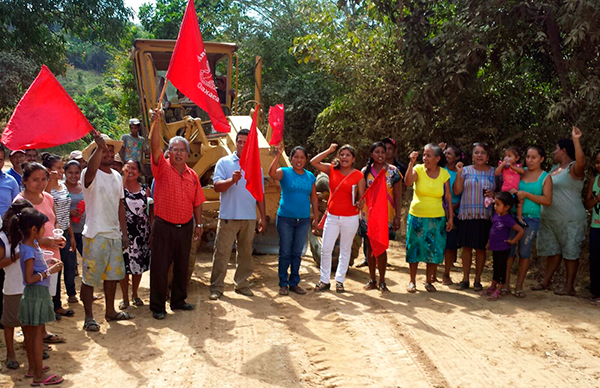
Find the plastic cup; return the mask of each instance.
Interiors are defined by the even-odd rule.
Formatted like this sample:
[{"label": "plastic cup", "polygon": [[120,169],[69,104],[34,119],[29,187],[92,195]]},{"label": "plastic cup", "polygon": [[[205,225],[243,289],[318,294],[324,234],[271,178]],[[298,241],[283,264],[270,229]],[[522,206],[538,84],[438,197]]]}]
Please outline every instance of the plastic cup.
[{"label": "plastic cup", "polygon": [[54,252],[49,250],[43,250],[42,252],[45,260],[47,264],[54,258]]},{"label": "plastic cup", "polygon": [[53,233],[54,238],[59,238],[63,236],[64,232],[62,229],[55,229],[54,228]]}]

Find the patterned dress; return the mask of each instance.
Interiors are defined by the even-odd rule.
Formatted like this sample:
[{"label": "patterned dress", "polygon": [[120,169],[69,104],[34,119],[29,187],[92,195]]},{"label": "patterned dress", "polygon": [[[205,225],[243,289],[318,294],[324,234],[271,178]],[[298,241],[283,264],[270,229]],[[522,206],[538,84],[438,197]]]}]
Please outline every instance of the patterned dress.
[{"label": "patterned dress", "polygon": [[129,241],[129,247],[123,252],[127,274],[140,275],[149,269],[151,253],[149,244],[150,228],[149,217],[147,213],[147,199],[146,186],[142,186],[140,191],[131,193],[126,187],[124,191],[124,205]]}]

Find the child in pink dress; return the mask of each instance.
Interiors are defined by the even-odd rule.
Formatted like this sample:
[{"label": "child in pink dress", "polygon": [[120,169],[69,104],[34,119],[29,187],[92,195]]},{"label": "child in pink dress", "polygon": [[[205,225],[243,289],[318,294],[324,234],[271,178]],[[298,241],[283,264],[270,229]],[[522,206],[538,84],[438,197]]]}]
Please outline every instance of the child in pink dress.
[{"label": "child in pink dress", "polygon": [[[520,175],[526,171],[519,162],[521,153],[518,147],[514,146],[510,146],[504,150],[504,159],[498,162],[498,166],[495,171],[496,176],[502,176],[502,184],[501,191],[509,192],[515,196],[519,189]],[[520,200],[517,205],[517,223],[522,227],[526,227],[528,226],[523,219],[522,212],[522,203]]]}]

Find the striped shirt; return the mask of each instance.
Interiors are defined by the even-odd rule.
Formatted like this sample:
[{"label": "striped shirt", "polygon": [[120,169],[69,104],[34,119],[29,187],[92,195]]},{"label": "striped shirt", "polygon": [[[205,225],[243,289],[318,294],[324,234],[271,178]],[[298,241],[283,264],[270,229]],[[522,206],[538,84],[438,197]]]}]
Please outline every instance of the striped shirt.
[{"label": "striped shirt", "polygon": [[461,220],[484,219],[491,220],[493,213],[493,206],[485,208],[484,201],[484,190],[495,190],[495,180],[494,169],[490,167],[488,171],[481,171],[477,170],[472,166],[468,166],[463,169],[462,174],[464,181],[464,186],[461,199],[458,218]]},{"label": "striped shirt", "polygon": [[52,189],[50,193],[54,200],[54,204],[57,222],[60,229],[65,230],[70,227],[70,213],[71,197],[69,192],[64,183],[59,181],[59,189],[57,190]]}]

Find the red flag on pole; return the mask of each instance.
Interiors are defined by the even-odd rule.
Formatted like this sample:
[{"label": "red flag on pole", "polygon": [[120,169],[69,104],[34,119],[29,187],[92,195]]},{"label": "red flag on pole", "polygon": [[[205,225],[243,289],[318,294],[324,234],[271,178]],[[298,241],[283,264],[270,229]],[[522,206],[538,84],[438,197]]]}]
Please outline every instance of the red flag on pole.
[{"label": "red flag on pole", "polygon": [[366,204],[368,210],[367,233],[373,254],[376,257],[384,253],[389,248],[388,217],[388,198],[386,176],[386,172],[383,168],[365,193]]},{"label": "red flag on pole", "polygon": [[278,104],[274,107],[270,107],[269,114],[269,123],[272,129],[272,133],[271,138],[269,142],[270,145],[278,145],[283,138],[284,120],[284,104]]},{"label": "red flag on pole", "polygon": [[79,139],[89,133],[93,128],[80,109],[47,67],[43,65],[39,73],[19,102],[2,134],[1,142],[11,150],[46,148],[62,145]]},{"label": "red flag on pole", "polygon": [[193,0],[189,0],[180,29],[176,44],[170,62],[166,77],[177,89],[202,109],[207,112],[215,129],[220,132],[229,132],[230,128],[221,106],[210,67],[208,61],[198,22]]},{"label": "red flag on pole", "polygon": [[257,116],[259,109],[259,105],[257,105],[254,114],[248,138],[244,146],[240,160],[240,167],[245,173],[244,177],[246,180],[246,188],[258,202],[263,202],[263,181],[258,143],[257,126]]}]

